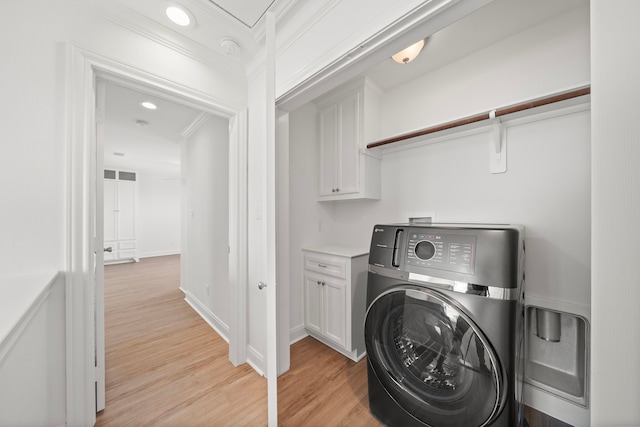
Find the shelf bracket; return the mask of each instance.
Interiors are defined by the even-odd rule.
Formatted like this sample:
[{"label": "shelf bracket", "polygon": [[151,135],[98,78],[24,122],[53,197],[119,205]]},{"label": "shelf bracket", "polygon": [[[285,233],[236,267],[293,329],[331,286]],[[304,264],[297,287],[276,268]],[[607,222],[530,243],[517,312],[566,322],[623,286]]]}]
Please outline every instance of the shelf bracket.
[{"label": "shelf bracket", "polygon": [[496,110],[489,111],[489,118],[491,122],[490,141],[489,145],[490,167],[490,172],[494,174],[506,172],[507,166],[506,168],[507,145],[505,128],[502,123],[499,117],[496,117]]}]

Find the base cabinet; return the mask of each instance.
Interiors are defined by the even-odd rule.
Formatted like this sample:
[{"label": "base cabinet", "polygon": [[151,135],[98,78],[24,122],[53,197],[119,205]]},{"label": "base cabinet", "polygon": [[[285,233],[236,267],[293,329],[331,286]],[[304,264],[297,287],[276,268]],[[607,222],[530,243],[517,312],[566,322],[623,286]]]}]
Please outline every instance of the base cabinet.
[{"label": "base cabinet", "polygon": [[334,246],[304,248],[304,314],[305,328],[310,335],[355,361],[360,360],[365,353],[363,324],[366,307],[366,276],[368,261],[368,254],[366,250]]}]

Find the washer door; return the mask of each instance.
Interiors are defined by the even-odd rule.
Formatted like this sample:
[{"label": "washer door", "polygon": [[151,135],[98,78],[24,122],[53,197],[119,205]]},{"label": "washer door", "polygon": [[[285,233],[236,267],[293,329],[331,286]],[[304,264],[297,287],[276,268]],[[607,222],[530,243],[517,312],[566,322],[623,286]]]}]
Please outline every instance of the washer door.
[{"label": "washer door", "polygon": [[406,411],[419,421],[429,426],[439,427],[456,426],[485,426],[497,416],[502,402],[502,373],[495,353],[478,327],[455,302],[437,291],[408,285],[393,289],[380,295],[368,308],[365,325],[365,334],[368,362],[380,382],[394,400]]}]

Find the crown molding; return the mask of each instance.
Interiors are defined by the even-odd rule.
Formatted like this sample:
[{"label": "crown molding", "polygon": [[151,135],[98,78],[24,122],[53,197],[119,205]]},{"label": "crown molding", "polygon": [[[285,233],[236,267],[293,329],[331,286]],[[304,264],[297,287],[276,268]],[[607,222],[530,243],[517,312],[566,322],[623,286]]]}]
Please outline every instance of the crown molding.
[{"label": "crown molding", "polygon": [[[269,7],[269,11],[273,12],[275,16],[277,26],[282,26],[289,22],[293,16],[294,16],[304,8],[309,6],[307,2],[298,0],[275,0],[273,4]],[[260,46],[264,46],[266,31],[265,19],[262,17],[251,30],[253,37]],[[315,4],[319,0],[314,0]]]},{"label": "crown molding", "polygon": [[[280,18],[276,25],[284,26],[289,23],[294,29],[289,36],[276,33],[276,62],[279,55],[285,51],[298,40],[308,31],[329,13],[336,6],[343,0],[327,0],[323,2],[316,0],[311,3],[297,2],[290,0],[283,9],[276,12],[276,17]],[[261,45],[261,49],[246,65],[247,80],[252,81],[260,75],[265,69],[264,32],[264,24],[262,24]]]},{"label": "crown molding", "polygon": [[149,18],[133,10],[127,10],[126,14],[108,2],[99,2],[95,0],[65,0],[84,10],[109,22],[189,58],[216,69],[228,73],[237,73],[241,64],[218,52],[176,32],[172,32]]},{"label": "crown molding", "polygon": [[181,135],[184,141],[185,142],[213,116],[205,112],[203,112],[197,116],[196,119],[181,132]]}]

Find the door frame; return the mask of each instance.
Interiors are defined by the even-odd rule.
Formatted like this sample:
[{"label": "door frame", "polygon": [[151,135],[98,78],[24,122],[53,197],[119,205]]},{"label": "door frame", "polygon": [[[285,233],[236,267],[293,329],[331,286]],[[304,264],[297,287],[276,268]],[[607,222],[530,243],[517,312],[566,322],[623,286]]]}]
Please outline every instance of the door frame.
[{"label": "door frame", "polygon": [[[246,307],[247,265],[247,220],[246,209],[247,187],[247,117],[245,105],[234,105],[204,93],[89,51],[68,43],[66,47],[67,60],[66,107],[67,166],[66,237],[67,242],[65,298],[66,312],[66,395],[67,425],[94,425],[96,420],[95,403],[95,355],[94,258],[94,251],[98,246],[93,237],[95,219],[97,166],[96,161],[96,114],[95,109],[96,81],[98,77],[153,94],[233,121],[237,131],[230,133],[230,154],[229,179],[235,193],[230,195],[229,208],[237,221],[230,224],[230,273],[236,281],[232,284],[232,303],[234,307]],[[246,361],[246,310],[235,310],[229,325],[230,360],[236,365]]]}]

